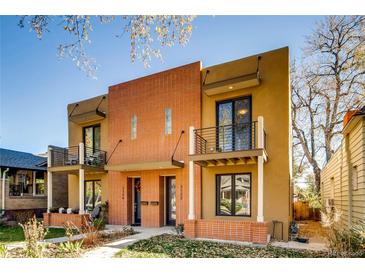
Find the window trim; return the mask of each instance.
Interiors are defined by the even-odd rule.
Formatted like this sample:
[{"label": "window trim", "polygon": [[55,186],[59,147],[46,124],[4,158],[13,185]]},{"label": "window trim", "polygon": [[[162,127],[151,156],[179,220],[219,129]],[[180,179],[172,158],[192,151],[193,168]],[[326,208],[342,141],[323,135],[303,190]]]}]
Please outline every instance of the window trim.
[{"label": "window trim", "polygon": [[[351,172],[351,182],[352,190],[358,190],[358,184],[359,186],[358,177],[358,166],[356,165],[352,165]],[[354,184],[354,177],[356,177],[356,187]],[[356,170],[356,176],[354,176],[354,170]]]},{"label": "window trim", "polygon": [[[252,217],[252,173],[250,172],[240,172],[238,173],[224,173],[216,174],[216,212],[216,216],[237,217]],[[235,194],[236,196],[235,189],[235,176],[238,175],[249,175],[250,179],[250,212],[247,216],[247,214],[243,214],[237,215],[236,214],[232,209],[233,208],[235,208],[236,199]],[[219,176],[228,176],[230,175],[231,177],[232,191],[233,195],[232,196],[232,200],[231,211],[235,213],[229,215],[220,213],[220,190],[219,192],[220,187],[220,183]]]}]

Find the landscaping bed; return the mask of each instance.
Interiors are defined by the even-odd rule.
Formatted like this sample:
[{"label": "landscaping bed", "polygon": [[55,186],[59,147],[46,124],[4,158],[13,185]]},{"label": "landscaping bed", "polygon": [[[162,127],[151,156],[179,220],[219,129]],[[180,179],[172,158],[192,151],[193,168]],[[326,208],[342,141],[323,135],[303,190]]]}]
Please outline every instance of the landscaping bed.
[{"label": "landscaping bed", "polygon": [[265,247],[254,247],[210,241],[196,240],[190,240],[183,237],[175,235],[164,234],[162,235],[153,237],[149,239],[139,241],[123,249],[116,254],[116,257],[125,258],[209,258],[318,258],[329,257],[328,252],[323,252],[303,250],[298,250],[273,247],[269,245]]}]

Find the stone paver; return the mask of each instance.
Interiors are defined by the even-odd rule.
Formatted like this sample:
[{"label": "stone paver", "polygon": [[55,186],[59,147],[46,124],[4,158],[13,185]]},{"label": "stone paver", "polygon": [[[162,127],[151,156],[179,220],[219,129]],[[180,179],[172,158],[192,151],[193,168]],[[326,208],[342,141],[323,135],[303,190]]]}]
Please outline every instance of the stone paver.
[{"label": "stone paver", "polygon": [[[151,238],[151,237],[167,233],[171,234],[175,234],[175,230],[171,227],[151,228],[134,227],[134,230],[138,233],[116,241],[108,243],[103,246],[94,249],[85,253],[84,253],[82,257],[89,258],[93,257],[94,258],[110,258],[114,257],[117,252],[121,249],[136,242],[140,240]],[[108,225],[107,230],[112,232],[122,230],[123,226]]]}]

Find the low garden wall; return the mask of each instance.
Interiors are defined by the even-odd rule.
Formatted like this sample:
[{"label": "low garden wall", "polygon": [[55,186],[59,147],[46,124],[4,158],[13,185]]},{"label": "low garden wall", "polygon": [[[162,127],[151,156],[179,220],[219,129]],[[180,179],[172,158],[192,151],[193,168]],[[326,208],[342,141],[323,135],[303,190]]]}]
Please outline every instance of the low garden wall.
[{"label": "low garden wall", "polygon": [[247,242],[263,244],[267,244],[268,240],[269,228],[269,222],[241,221],[227,220],[201,219],[198,220],[189,220],[185,221],[184,226],[184,235],[188,238],[203,238]]},{"label": "low garden wall", "polygon": [[74,225],[79,228],[85,225],[88,221],[91,215],[87,214],[74,214],[54,213],[45,213],[43,214],[44,224],[46,226],[56,226],[60,227],[64,226],[66,222],[70,222]]}]

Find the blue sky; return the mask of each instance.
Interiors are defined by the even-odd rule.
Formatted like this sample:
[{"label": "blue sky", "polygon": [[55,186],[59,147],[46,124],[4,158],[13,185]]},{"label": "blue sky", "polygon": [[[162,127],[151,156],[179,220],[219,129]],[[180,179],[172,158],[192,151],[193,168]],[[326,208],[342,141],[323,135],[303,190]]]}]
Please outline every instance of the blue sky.
[{"label": "blue sky", "polygon": [[304,44],[305,36],[311,33],[320,16],[202,16],[195,19],[193,34],[187,46],[162,49],[164,64],[155,59],[147,70],[140,62],[131,63],[129,54],[130,50],[128,37],[116,38],[115,36],[121,33],[121,26],[116,23],[109,25],[96,25],[90,37],[92,41],[89,52],[96,60],[98,65],[97,80],[89,78],[68,59],[58,61],[56,47],[68,37],[62,30],[53,30],[45,35],[42,40],[38,40],[33,32],[26,29],[20,29],[17,25],[19,17],[13,16],[0,16],[1,37],[0,42],[1,57],[0,76],[0,147],[36,153],[44,152],[49,144],[60,146],[67,146],[67,124],[66,107],[69,103],[106,93],[108,86],[177,66],[201,60],[204,67],[285,46],[289,46],[292,58],[300,58],[301,50]]}]

